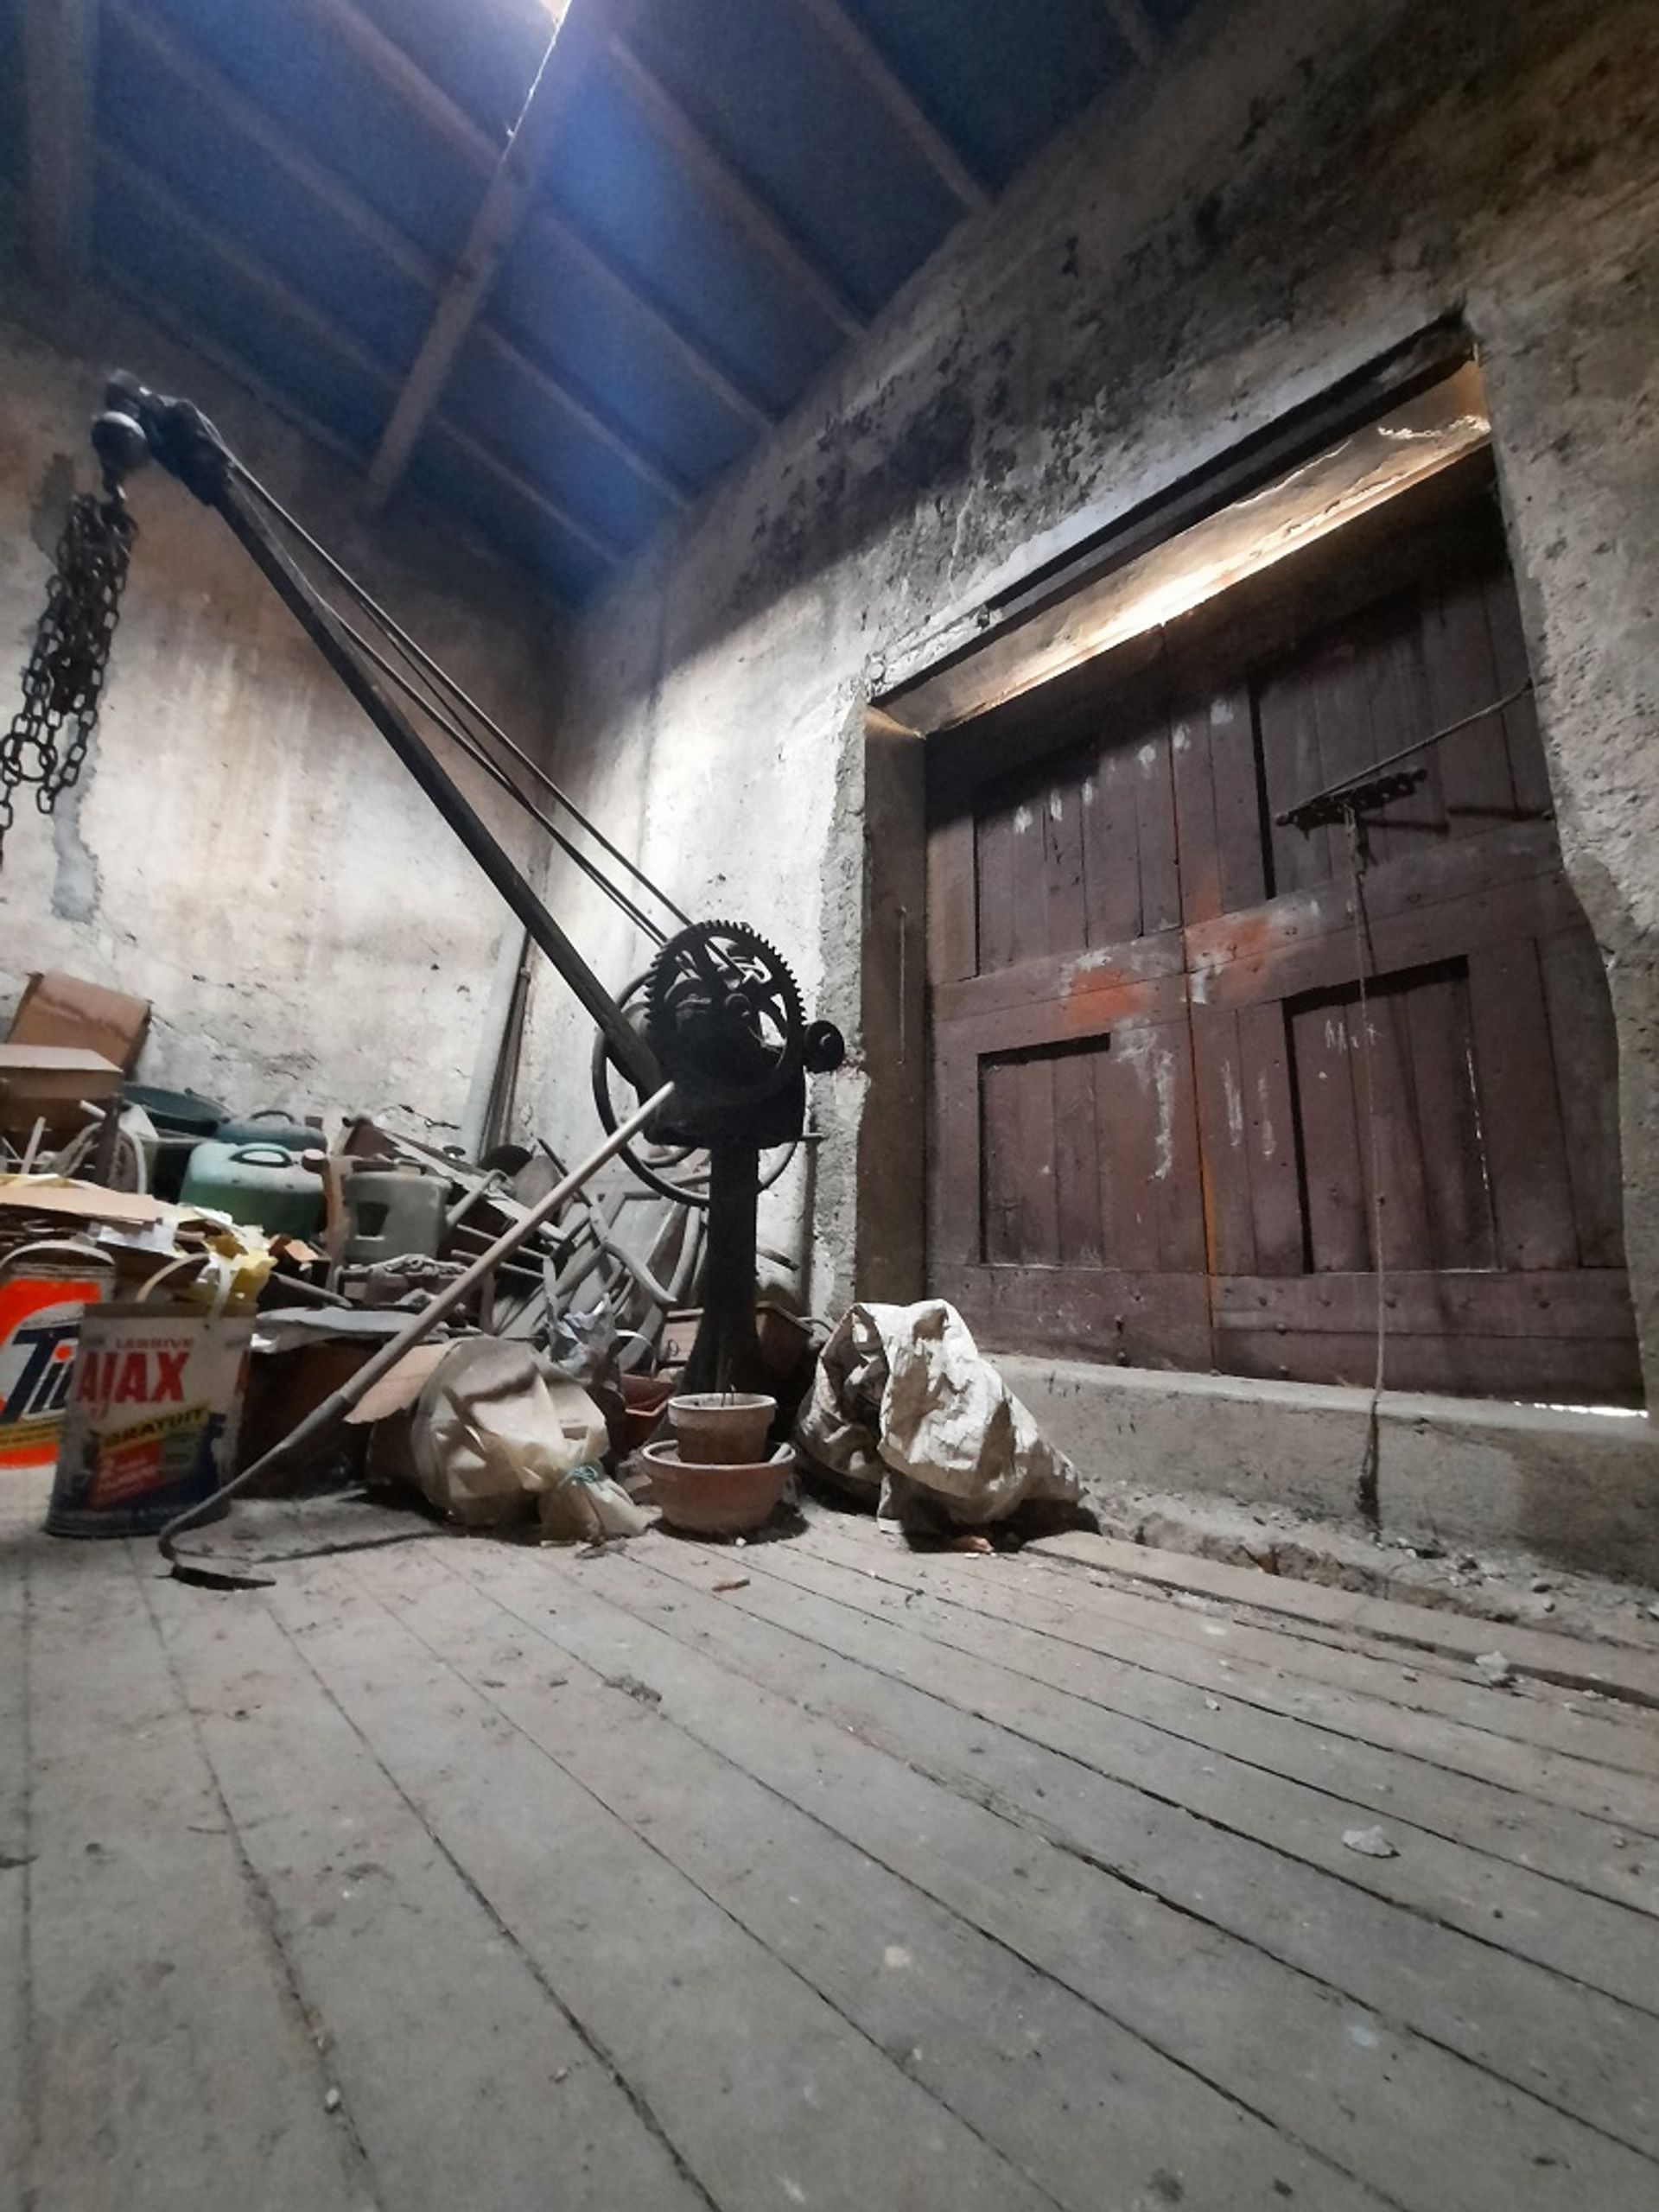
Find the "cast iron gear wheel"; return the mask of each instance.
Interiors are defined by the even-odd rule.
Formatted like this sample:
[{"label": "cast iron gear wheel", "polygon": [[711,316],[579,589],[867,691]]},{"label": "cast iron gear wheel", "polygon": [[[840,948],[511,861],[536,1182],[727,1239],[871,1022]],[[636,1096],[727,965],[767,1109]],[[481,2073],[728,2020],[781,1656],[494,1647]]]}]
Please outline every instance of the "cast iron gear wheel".
[{"label": "cast iron gear wheel", "polygon": [[[620,1157],[642,1185],[661,1197],[702,1211],[709,1208],[707,1152],[693,1147],[660,1147],[654,1160],[645,1160],[633,1145],[625,1147]],[[607,1135],[614,1135],[621,1116],[611,1092],[612,1076],[618,1071],[603,1031],[595,1031],[590,1071],[594,1098],[600,1122]],[[767,1152],[759,1185],[761,1193],[771,1189],[789,1169],[799,1147],[799,1137]],[[644,998],[650,981],[648,974],[635,977],[622,993],[618,1003],[638,1027],[644,1027]]]},{"label": "cast iron gear wheel", "polygon": [[782,955],[747,926],[721,920],[693,924],[664,945],[650,970],[646,1010],[646,1036],[664,1073],[734,1105],[757,1102],[771,1095],[799,1062],[806,1024],[798,988]]}]

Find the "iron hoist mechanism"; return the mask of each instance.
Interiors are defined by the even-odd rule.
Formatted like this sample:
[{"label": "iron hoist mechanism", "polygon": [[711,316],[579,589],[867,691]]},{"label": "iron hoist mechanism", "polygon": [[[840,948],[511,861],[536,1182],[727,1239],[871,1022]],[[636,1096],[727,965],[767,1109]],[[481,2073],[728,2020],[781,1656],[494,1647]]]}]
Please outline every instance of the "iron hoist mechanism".
[{"label": "iron hoist mechanism", "polygon": [[[124,479],[152,460],[219,514],[330,666],[596,1023],[594,1098],[610,1135],[620,1126],[609,1085],[613,1071],[645,1102],[673,1085],[645,1129],[661,1169],[707,1153],[707,1192],[686,1189],[628,1151],[622,1154],[651,1186],[709,1208],[702,1326],[686,1373],[690,1389],[746,1384],[760,1376],[754,1332],[755,1217],[761,1152],[783,1149],[772,1180],[804,1134],[806,1075],[838,1066],[844,1046],[830,1024],[807,1024],[795,980],[776,951],[741,923],[693,921],[582,814],[547,774],[276,501],[191,402],[159,396],[122,374],[111,379],[91,437],[103,472],[103,496],[82,494],[72,505],[47,607],[24,677],[25,705],[0,743],[0,839],[11,817],[15,790],[32,783],[44,812],[77,776],[93,728],[136,528],[125,509]],[[603,985],[410,719],[403,701],[467,753],[659,950],[648,972],[617,998]],[[306,571],[308,557],[352,603],[351,620]]]}]

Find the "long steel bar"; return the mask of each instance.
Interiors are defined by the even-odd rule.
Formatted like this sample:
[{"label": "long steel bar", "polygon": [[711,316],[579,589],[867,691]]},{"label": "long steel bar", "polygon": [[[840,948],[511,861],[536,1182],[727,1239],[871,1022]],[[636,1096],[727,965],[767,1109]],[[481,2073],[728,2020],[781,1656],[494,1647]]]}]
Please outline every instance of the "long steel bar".
[{"label": "long steel bar", "polygon": [[181,1579],[239,1583],[255,1579],[180,1562],[176,1549],[177,1537],[223,1510],[227,1502],[307,1444],[322,1435],[365,1396],[369,1389],[452,1313],[459,1309],[492,1272],[503,1264],[635,1136],[673,1097],[673,1085],[664,1084],[608,1137],[474,1260],[457,1279],[442,1289],[342,1384],[274,1446],[223,1488],[174,1518],[159,1532],[158,1548]]},{"label": "long steel bar", "polygon": [[209,498],[307,634],[478,863],[536,944],[548,956],[606,1038],[620,1069],[642,1096],[658,1089],[662,1079],[654,1056],[474,808],[430,751],[401,709],[379,689],[327,607],[228,472]]},{"label": "long steel bar", "polygon": [[486,774],[636,927],[659,944],[664,942],[664,932],[580,849],[515,782],[504,766],[491,757],[478,742],[442,705],[433,701],[348,621],[335,613],[342,631],[365,658]]},{"label": "long steel bar", "polygon": [[277,500],[274,494],[233,455],[228,460],[237,479],[355,596],[366,613],[512,756],[614,861],[624,868],[683,926],[690,926],[690,918],[593,823],[533,757],[522,749],[462,687],[410,637],[363,587]]}]

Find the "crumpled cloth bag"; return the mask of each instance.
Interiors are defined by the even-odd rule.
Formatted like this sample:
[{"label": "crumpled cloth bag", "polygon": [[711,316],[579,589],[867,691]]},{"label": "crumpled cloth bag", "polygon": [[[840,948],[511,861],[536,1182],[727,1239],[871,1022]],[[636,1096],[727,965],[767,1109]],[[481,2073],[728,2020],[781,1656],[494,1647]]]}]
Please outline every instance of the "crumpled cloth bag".
[{"label": "crumpled cloth bag", "polygon": [[937,1299],[906,1306],[858,1303],[843,1316],[821,1352],[811,1389],[798,1418],[794,1441],[812,1468],[876,1505],[879,1516],[911,1528],[969,1526],[1002,1520],[1028,1503],[1078,1506],[1087,1503],[1088,1487],[1072,1463],[1045,1440],[1030,1412],[980,1352],[959,1313]]},{"label": "crumpled cloth bag", "polygon": [[437,1509],[467,1527],[500,1526],[523,1515],[533,1499],[544,1538],[555,1541],[599,1541],[640,1533],[650,1522],[643,1511],[601,1469],[607,1440],[604,1415],[583,1389],[531,1346],[514,1341],[483,1338],[459,1341],[448,1348],[420,1392],[412,1422],[412,1469],[420,1489]]}]

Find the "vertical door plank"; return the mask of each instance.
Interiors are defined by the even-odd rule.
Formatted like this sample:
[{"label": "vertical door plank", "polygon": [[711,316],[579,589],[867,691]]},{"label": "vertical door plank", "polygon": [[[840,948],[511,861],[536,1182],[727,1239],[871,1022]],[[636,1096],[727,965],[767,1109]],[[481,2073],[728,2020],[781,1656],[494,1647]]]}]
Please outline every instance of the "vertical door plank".
[{"label": "vertical door plank", "polygon": [[1272,876],[1269,896],[1326,881],[1332,871],[1332,832],[1323,826],[1308,834],[1276,820],[1276,817],[1322,789],[1326,780],[1322,764],[1315,686],[1305,666],[1294,665],[1263,683],[1258,692],[1256,717],[1268,807]]},{"label": "vertical door plank", "polygon": [[1218,1274],[1255,1275],[1260,1272],[1250,1195],[1244,1078],[1236,1014],[1232,1008],[1193,1005],[1190,1022],[1195,1066],[1198,1128],[1202,1156],[1211,1272]]},{"label": "vertical door plank", "polygon": [[[1481,576],[1465,572],[1445,580],[1424,599],[1423,633],[1431,730],[1446,727],[1495,702],[1503,690],[1495,667]],[[1443,740],[1438,747],[1449,836],[1477,834],[1516,818],[1517,810],[1503,726],[1497,718],[1488,716]]]},{"label": "vertical door plank", "polygon": [[1218,912],[1230,912],[1258,904],[1268,895],[1268,866],[1257,770],[1257,742],[1249,688],[1241,682],[1217,690],[1208,703],[1207,715],[1211,769],[1214,798],[1221,903]]},{"label": "vertical door plank", "polygon": [[1353,1071],[1353,1052],[1347,1005],[1343,1000],[1326,997],[1290,1009],[1290,1033],[1304,1145],[1305,1201],[1313,1268],[1316,1272],[1365,1272],[1372,1264]]},{"label": "vertical door plank", "polygon": [[[1370,721],[1376,761],[1384,761],[1428,736],[1433,727],[1422,664],[1420,604],[1414,594],[1408,604],[1397,607],[1397,618],[1373,664]],[[1446,836],[1446,818],[1438,745],[1412,753],[1399,764],[1402,769],[1421,771],[1421,779],[1413,791],[1383,807],[1377,817],[1384,836],[1376,847],[1377,858],[1396,859],[1422,853]]]},{"label": "vertical door plank", "polygon": [[1068,1267],[1101,1267],[1104,1259],[1100,1180],[1096,1154],[1095,1064],[1110,1047],[1103,1039],[1086,1050],[1064,1052],[1054,1058],[1052,1067],[1055,1142],[1055,1173],[1058,1264]]},{"label": "vertical door plank", "polygon": [[1023,782],[1009,814],[1012,896],[1012,958],[1015,963],[1040,957],[1051,950],[1045,833],[1046,785],[1029,779]]},{"label": "vertical door plank", "polygon": [[978,970],[982,973],[1009,965],[1014,958],[1014,890],[1011,808],[997,804],[981,815],[976,829],[976,864],[977,894]]},{"label": "vertical door plank", "polygon": [[[1421,1124],[1412,1063],[1408,1004],[1414,985],[1370,990],[1363,1028],[1357,995],[1351,1007],[1351,1027],[1356,1040],[1355,1081],[1362,1170],[1366,1180],[1368,1203],[1379,1195],[1381,1249],[1375,1261],[1389,1273],[1430,1268],[1433,1264],[1426,1194],[1424,1158],[1426,1132]],[[1375,1142],[1369,1117],[1376,1114]]]},{"label": "vertical door plank", "polygon": [[1044,950],[1060,957],[1084,950],[1088,944],[1082,788],[1086,778],[1074,760],[1058,771],[1041,795],[1040,830],[1046,882],[1046,941]]},{"label": "vertical door plank", "polygon": [[1084,797],[1084,838],[1086,899],[1090,945],[1096,948],[1125,943],[1141,934],[1140,865],[1133,754],[1130,749],[1115,742],[1103,748],[1093,779],[1093,798]]},{"label": "vertical door plank", "polygon": [[1605,971],[1593,937],[1587,926],[1555,936],[1539,945],[1541,977],[1564,1128],[1580,1264],[1589,1268],[1624,1266],[1617,1043]]},{"label": "vertical door plank", "polygon": [[1469,957],[1470,996],[1476,1071],[1497,1227],[1500,1264],[1520,1270],[1569,1268],[1577,1265],[1577,1240],[1565,1142],[1536,948],[1532,939],[1472,951]]},{"label": "vertical door plank", "polygon": [[1160,1249],[1158,1211],[1154,1204],[1152,1170],[1156,1156],[1155,1107],[1147,1065],[1147,1025],[1128,1025],[1113,1033],[1110,1050],[1095,1058],[1095,1122],[1104,1261],[1107,1268],[1128,1272],[1158,1270]]},{"label": "vertical door plank", "polygon": [[1185,1016],[1153,1026],[1154,1093],[1159,1112],[1154,1171],[1159,1213],[1160,1268],[1165,1274],[1203,1274],[1206,1266],[1206,1247],[1199,1166],[1192,1043]]},{"label": "vertical door plank", "polygon": [[1051,1065],[1047,1056],[1012,1055],[985,1059],[981,1065],[985,1259],[993,1264],[1052,1265],[1057,1262],[1058,1242],[1055,1198],[1054,1127]]},{"label": "vertical door plank", "polygon": [[1300,1274],[1304,1268],[1306,1243],[1302,1191],[1288,1056],[1285,1007],[1281,1001],[1240,1007],[1236,1014],[1237,1062],[1255,1258],[1251,1272],[1258,1274]]},{"label": "vertical door plank", "polygon": [[936,1027],[931,1059],[926,1246],[931,1266],[978,1264],[985,1256],[980,1080],[976,1058],[954,1038]]},{"label": "vertical door plank", "polygon": [[1147,728],[1134,748],[1136,813],[1141,879],[1141,908],[1137,935],[1149,935],[1179,925],[1181,918],[1179,884],[1177,866],[1175,810],[1167,721],[1161,715]]},{"label": "vertical door plank", "polygon": [[966,979],[976,972],[977,952],[976,902],[975,823],[967,804],[950,819],[937,823],[929,829],[926,849],[926,888],[928,982],[935,984]]},{"label": "vertical door plank", "polygon": [[1013,1263],[1023,1257],[1015,1177],[1020,1135],[1014,1069],[1007,1061],[987,1060],[979,1067],[981,1161],[983,1258],[987,1263]]},{"label": "vertical door plank", "polygon": [[1495,1231],[1473,1075],[1466,974],[1448,972],[1424,982],[1411,995],[1406,1010],[1422,1143],[1422,1164],[1433,1266],[1451,1269],[1492,1269],[1497,1264]]},{"label": "vertical door plank", "polygon": [[1224,912],[1217,803],[1212,775],[1211,705],[1207,700],[1184,696],[1173,714],[1170,726],[1172,766],[1176,818],[1178,859],[1184,923],[1191,924],[1216,919]]},{"label": "vertical door plank", "polygon": [[[1304,664],[1318,734],[1319,768],[1316,786],[1369,774],[1379,754],[1371,733],[1371,696],[1380,649],[1378,610],[1371,609],[1350,621]],[[1341,868],[1344,847],[1340,833],[1332,831],[1330,861],[1333,870]],[[1380,830],[1376,857],[1386,857],[1386,830]]]}]

